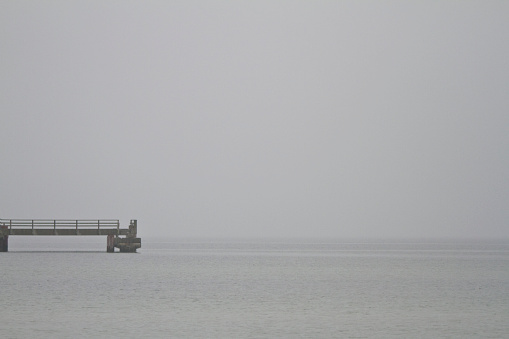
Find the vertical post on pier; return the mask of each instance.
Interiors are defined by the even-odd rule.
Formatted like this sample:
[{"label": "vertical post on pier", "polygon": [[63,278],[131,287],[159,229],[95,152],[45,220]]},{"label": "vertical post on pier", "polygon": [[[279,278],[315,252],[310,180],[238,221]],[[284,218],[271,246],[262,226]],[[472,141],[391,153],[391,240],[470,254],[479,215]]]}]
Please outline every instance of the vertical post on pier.
[{"label": "vertical post on pier", "polygon": [[112,234],[108,234],[107,237],[107,252],[112,253],[114,252],[114,235]]},{"label": "vertical post on pier", "polygon": [[8,234],[8,227],[4,225],[2,226],[0,226],[1,230],[0,228],[0,252],[8,252],[8,239],[9,235]]}]

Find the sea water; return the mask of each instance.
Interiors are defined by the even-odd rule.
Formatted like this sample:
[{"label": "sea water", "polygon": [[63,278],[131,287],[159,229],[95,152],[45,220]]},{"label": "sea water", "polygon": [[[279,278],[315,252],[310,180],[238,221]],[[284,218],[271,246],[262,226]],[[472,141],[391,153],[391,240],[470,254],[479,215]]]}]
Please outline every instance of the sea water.
[{"label": "sea water", "polygon": [[10,237],[9,253],[0,253],[0,338],[222,338],[509,338],[509,241],[361,241],[327,240],[277,240],[143,239],[142,248],[135,254],[105,253],[106,239],[90,242],[90,237],[79,237],[72,243],[67,240],[56,242],[57,237]]}]

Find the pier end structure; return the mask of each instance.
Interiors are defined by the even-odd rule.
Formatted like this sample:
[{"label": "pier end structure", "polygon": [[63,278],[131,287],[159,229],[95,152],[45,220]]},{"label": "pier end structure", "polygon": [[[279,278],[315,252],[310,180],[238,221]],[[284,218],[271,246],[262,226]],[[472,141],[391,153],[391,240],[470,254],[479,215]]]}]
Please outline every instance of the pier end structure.
[{"label": "pier end structure", "polygon": [[141,238],[137,237],[137,220],[133,219],[130,223],[129,227],[126,233],[124,238],[118,237],[118,236],[113,239],[114,243],[114,247],[119,248],[120,252],[132,252],[130,253],[136,252],[137,249],[141,247]]},{"label": "pier end structure", "polygon": [[69,220],[57,219],[53,220],[43,219],[0,219],[0,252],[8,252],[8,240],[9,236],[19,235],[46,236],[54,235],[93,236],[102,235],[107,237],[107,252],[114,252],[115,247],[119,248],[120,252],[134,252],[141,247],[141,239],[137,235],[137,220],[131,220],[128,228],[120,228],[119,220],[104,219],[94,220]]}]

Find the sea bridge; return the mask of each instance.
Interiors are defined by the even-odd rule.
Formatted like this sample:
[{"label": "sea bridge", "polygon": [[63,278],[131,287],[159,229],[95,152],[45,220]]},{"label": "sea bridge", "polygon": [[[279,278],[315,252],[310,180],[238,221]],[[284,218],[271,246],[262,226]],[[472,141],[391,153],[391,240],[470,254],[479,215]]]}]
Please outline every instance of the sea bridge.
[{"label": "sea bridge", "polygon": [[73,220],[67,219],[0,219],[0,252],[8,252],[8,240],[9,236],[107,236],[107,252],[114,252],[116,247],[122,252],[134,252],[141,247],[141,238],[137,237],[137,220],[131,220],[128,228],[121,228],[119,220],[107,219],[80,219]]}]

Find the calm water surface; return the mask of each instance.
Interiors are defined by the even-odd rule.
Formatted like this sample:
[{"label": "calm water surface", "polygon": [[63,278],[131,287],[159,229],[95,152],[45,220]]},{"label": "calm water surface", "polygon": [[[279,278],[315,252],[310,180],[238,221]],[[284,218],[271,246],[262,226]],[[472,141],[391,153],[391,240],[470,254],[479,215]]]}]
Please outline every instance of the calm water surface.
[{"label": "calm water surface", "polygon": [[509,338],[509,242],[390,242],[386,241],[370,242],[271,240],[260,241],[172,240],[143,239],[143,247],[137,254],[105,253],[106,239],[95,242],[83,237],[71,244],[50,238],[10,237],[9,253],[0,253],[1,275],[0,338],[77,338],[104,337],[248,338]]}]

